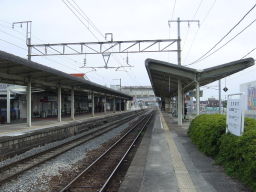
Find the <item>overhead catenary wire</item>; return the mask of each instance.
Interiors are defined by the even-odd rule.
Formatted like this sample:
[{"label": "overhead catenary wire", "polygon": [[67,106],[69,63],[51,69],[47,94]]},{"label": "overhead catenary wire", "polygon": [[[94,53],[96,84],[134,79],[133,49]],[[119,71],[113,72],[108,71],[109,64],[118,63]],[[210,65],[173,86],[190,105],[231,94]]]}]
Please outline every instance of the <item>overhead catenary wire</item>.
[{"label": "overhead catenary wire", "polygon": [[[204,58],[206,58],[212,55],[224,47],[229,43],[232,41],[241,34],[247,29],[254,23],[256,22],[256,19],[254,20],[242,30],[234,36],[228,41],[220,47],[206,57]],[[192,63],[185,66],[191,65],[194,64]]]},{"label": "overhead catenary wire", "polygon": [[[6,43],[16,47],[25,51],[27,51],[27,49],[16,44],[5,40],[4,39],[0,39],[0,41],[2,41]],[[44,58],[50,61],[52,61],[63,66],[63,62],[62,64],[57,61],[52,60],[54,59]],[[76,70],[76,69],[69,66],[65,66],[67,67],[77,71],[79,70]]]},{"label": "overhead catenary wire", "polygon": [[[93,31],[89,29],[89,24],[93,26],[95,30],[97,30],[100,35],[104,38],[104,37],[103,33],[99,30],[89,17],[85,14],[75,1],[71,0],[74,4],[67,0],[62,0],[62,1],[68,8],[76,17],[89,31],[97,41],[101,41],[100,40]],[[116,61],[123,67],[122,63],[115,58]],[[83,20],[86,20],[84,21],[88,22],[88,27],[86,24]]]},{"label": "overhead catenary wire", "polygon": [[196,63],[200,62],[209,56],[206,56],[221,43],[235,28],[243,21],[256,6],[256,4],[255,4],[250,8],[249,12],[248,10],[244,16],[243,14],[243,16],[229,31],[216,43],[211,47],[213,48],[211,48],[201,56],[197,59],[191,63],[187,65],[192,65]]},{"label": "overhead catenary wire", "polygon": [[1,32],[7,35],[17,39],[20,41],[24,42],[24,39],[21,38],[7,32],[0,29],[0,33]]},{"label": "overhead catenary wire", "polygon": [[256,50],[256,48],[255,48],[251,50],[242,57],[240,58],[243,59],[249,55]]},{"label": "overhead catenary wire", "polygon": [[[200,28],[197,28],[197,30],[192,40],[186,55],[184,61],[185,64],[191,52],[193,46],[198,35],[199,31]],[[216,0],[214,0],[210,7],[207,11],[205,15],[200,23],[202,23],[199,25],[203,26],[206,20],[210,14],[212,10],[213,9],[215,4],[216,4]]]},{"label": "overhead catenary wire", "polygon": [[82,24],[82,25],[88,29],[88,30],[94,37],[95,38],[99,41],[98,37],[92,32],[86,24],[87,23],[83,23],[85,22],[79,17],[77,13],[75,13],[75,11],[69,6],[71,6],[76,10],[78,9],[74,8],[74,7],[68,0],[64,1],[66,0],[62,0],[62,1],[67,7],[75,16]]},{"label": "overhead catenary wire", "polygon": [[2,39],[0,39],[0,41],[1,41],[14,46],[20,49],[27,51],[27,49],[25,49],[25,48],[15,44],[6,40]]},{"label": "overhead catenary wire", "polygon": [[176,2],[176,0],[174,0],[173,8],[171,13],[171,17],[170,20],[172,20],[175,14]]},{"label": "overhead catenary wire", "polygon": [[[192,17],[192,20],[194,20],[197,15],[202,4],[203,0],[200,0],[200,1]],[[185,49],[187,42],[188,35],[190,31],[190,27],[188,27],[184,40],[183,47],[183,49]],[[199,26],[198,28],[197,32],[199,30]]]},{"label": "overhead catenary wire", "polygon": [[[7,29],[11,31],[11,32],[13,31],[17,32],[20,36],[24,36],[24,33],[20,31],[13,29],[10,27],[7,26],[11,26],[12,23],[10,23],[2,20],[0,21],[5,23],[4,25],[0,24],[0,27],[6,28]],[[25,51],[27,51],[27,49],[16,44],[6,40],[2,39],[0,39],[2,41],[6,43],[16,47]],[[2,32],[9,36],[14,38],[19,39],[19,40],[24,42],[26,40],[21,38],[20,38],[10,33],[4,31],[0,29],[0,32]],[[72,61],[75,63],[79,63],[80,62],[68,57],[64,57],[64,59]],[[43,58],[49,61],[51,61],[55,63],[59,64],[61,63],[53,59],[47,58]],[[62,64],[66,66],[65,67],[76,71],[79,72],[80,72],[80,71],[67,65],[64,63]],[[38,39],[39,41],[49,43],[41,39],[34,35],[33,35],[35,39]]]},{"label": "overhead catenary wire", "polygon": [[83,14],[81,14],[85,19],[85,16],[87,20],[95,30],[96,31],[104,38],[105,38],[104,34],[102,33],[94,23],[86,14],[75,1],[76,0],[70,0],[77,6],[78,10]]}]

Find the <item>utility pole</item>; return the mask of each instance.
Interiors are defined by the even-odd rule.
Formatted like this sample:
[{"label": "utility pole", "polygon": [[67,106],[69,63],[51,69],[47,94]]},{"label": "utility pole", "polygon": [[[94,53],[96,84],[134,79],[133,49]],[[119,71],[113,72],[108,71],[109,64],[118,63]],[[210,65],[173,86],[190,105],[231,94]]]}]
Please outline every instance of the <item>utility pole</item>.
[{"label": "utility pole", "polygon": [[31,35],[32,25],[32,21],[22,21],[18,22],[13,22],[12,25],[13,30],[15,25],[20,25],[21,29],[22,28],[22,24],[26,24],[26,43],[28,50],[28,60],[31,61],[31,49],[32,51],[31,42]]},{"label": "utility pole", "polygon": [[190,23],[197,23],[199,28],[200,26],[200,21],[198,20],[182,20],[179,18],[176,20],[169,20],[168,22],[169,28],[171,25],[171,23],[177,23],[177,37],[178,35],[177,42],[177,53],[178,65],[181,65],[181,45],[180,30],[180,24],[183,23],[187,23],[188,25],[188,27],[190,27]]},{"label": "utility pole", "polygon": [[[177,42],[177,56],[178,66],[181,66],[181,46],[180,29],[180,24],[183,23],[188,23],[188,26],[190,26],[190,23],[198,23],[198,26],[200,26],[200,21],[198,20],[182,20],[179,18],[176,20],[169,20],[168,22],[169,28],[171,25],[171,23],[177,23],[177,37],[178,35]],[[181,80],[178,80],[178,125],[182,125],[182,115],[183,117],[182,113],[183,109],[182,108],[184,100],[182,94],[183,96],[182,89],[182,84]]]}]

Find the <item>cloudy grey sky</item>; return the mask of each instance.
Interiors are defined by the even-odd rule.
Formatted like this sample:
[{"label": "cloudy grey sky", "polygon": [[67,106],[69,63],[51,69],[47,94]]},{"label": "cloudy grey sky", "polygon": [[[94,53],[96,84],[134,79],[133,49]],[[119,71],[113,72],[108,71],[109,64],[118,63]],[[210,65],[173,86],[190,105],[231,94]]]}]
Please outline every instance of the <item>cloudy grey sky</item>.
[{"label": "cloudy grey sky", "polygon": [[[184,23],[181,28],[182,48],[182,65],[190,64],[204,54],[230,30],[256,2],[252,0],[206,0],[195,0],[191,1],[183,0],[110,0],[106,1],[102,0],[74,0],[103,34],[110,32],[114,34],[114,40],[164,39],[169,38],[176,38],[176,24],[172,24],[169,29],[167,20],[180,18],[183,19],[199,19],[201,22],[200,28],[195,24],[188,25]],[[89,31],[73,14],[67,7],[62,0],[46,0],[42,1],[36,0],[0,0],[0,50],[2,50],[22,57],[26,57],[25,33],[25,27],[21,28],[17,26],[12,30],[11,23],[17,21],[32,20],[32,44],[45,43],[77,42],[98,41]],[[150,85],[149,79],[145,69],[144,62],[146,58],[153,58],[173,63],[177,63],[177,58],[175,53],[152,53],[150,54],[129,54],[129,63],[135,67],[126,70],[117,72],[113,69],[99,69],[95,72],[88,72],[91,70],[79,68],[83,65],[84,55],[78,56],[71,56],[33,57],[32,60],[68,73],[86,73],[90,80],[105,85],[117,84],[118,82],[112,79],[122,78],[122,85]],[[256,23],[252,25],[231,42],[209,57],[191,66],[195,68],[201,69],[221,64],[239,59],[256,47],[256,40],[255,36],[256,28]],[[245,70],[226,79],[227,86],[229,89],[228,93],[239,92],[239,84],[256,80],[256,67],[254,67]],[[251,22],[255,19],[256,13],[256,7],[243,21],[219,46],[221,46],[230,39],[242,30]],[[116,66],[125,65],[127,54],[111,56],[109,63],[110,66]],[[86,58],[88,66],[103,66],[104,63],[101,56],[93,55],[88,55]],[[210,85],[210,89],[204,88],[204,98],[211,97],[217,97],[218,93],[216,89],[217,82]],[[89,24],[89,28],[98,38],[103,41],[103,39]],[[256,55],[256,50],[248,56],[253,57]],[[222,92],[223,98],[227,93]],[[222,80],[222,87],[226,81]]]}]

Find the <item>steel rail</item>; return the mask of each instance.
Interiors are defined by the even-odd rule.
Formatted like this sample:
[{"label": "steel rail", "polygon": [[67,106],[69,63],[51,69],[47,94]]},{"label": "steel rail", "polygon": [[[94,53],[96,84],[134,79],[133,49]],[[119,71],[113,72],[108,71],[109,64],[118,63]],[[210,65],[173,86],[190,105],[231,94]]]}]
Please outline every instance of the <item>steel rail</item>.
[{"label": "steel rail", "polygon": [[[79,138],[79,134],[75,139],[61,144],[40,152],[14,162],[0,168],[0,185],[8,180],[13,178],[34,167],[39,165],[64,153],[97,137],[123,124],[129,121],[130,121],[138,116],[138,114],[133,114],[131,115],[123,118],[110,123],[107,125],[101,126],[97,128],[94,128],[94,130],[90,130],[84,133],[80,134],[81,135]],[[145,112],[140,112],[139,115],[143,114]],[[24,168],[18,168],[22,166],[23,164]],[[30,161],[29,160],[33,159],[33,161],[28,162]],[[14,173],[10,173],[12,171]]]},{"label": "steel rail", "polygon": [[140,131],[137,135],[136,137],[124,155],[117,165],[108,178],[104,184],[99,191],[100,192],[102,192],[106,190],[108,185],[115,174],[120,167],[122,163],[130,151],[132,147],[133,147],[135,143],[138,139],[142,132],[144,130],[148,123],[150,121],[153,114],[152,112],[150,116],[148,119],[141,130]]},{"label": "steel rail", "polygon": [[[139,132],[136,137],[136,141],[142,131],[146,126],[149,120],[151,119],[152,115],[152,111],[150,112],[147,113],[149,114],[144,115],[143,119],[141,119],[134,124],[124,135],[113,144],[103,153],[94,161],[87,167],[81,172],[64,187],[58,192],[66,192],[70,190],[68,189],[72,188],[72,185],[79,179],[89,170],[104,157],[115,147],[119,144],[134,130],[148,117],[146,123],[144,123],[143,127]],[[110,175],[104,183],[102,187],[105,187],[111,178],[115,171],[116,171],[117,167],[111,173]],[[133,141],[131,145],[130,144],[129,149],[125,152],[125,155],[127,155],[129,150],[130,150],[133,145],[135,141]],[[120,159],[122,162],[125,157],[124,157]],[[121,163],[119,161],[118,166],[118,168]]]}]

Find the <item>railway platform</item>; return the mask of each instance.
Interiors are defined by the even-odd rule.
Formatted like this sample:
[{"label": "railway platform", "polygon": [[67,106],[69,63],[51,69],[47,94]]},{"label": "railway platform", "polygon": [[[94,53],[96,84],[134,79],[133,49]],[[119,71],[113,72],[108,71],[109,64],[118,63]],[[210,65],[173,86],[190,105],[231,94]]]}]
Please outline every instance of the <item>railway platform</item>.
[{"label": "railway platform", "polygon": [[242,184],[226,175],[224,171],[220,166],[216,165],[212,159],[206,156],[197,150],[186,133],[189,126],[189,122],[184,123],[181,127],[177,125],[177,120],[170,117],[171,116],[167,113],[158,112],[155,117],[150,126],[147,130],[138,149],[118,192],[128,192],[132,191],[143,192],[178,192],[176,191],[185,192],[244,192],[250,191],[242,185]]},{"label": "railway platform", "polygon": [[4,124],[0,124],[0,138],[6,136],[15,136],[24,134],[38,130],[43,129],[44,129],[56,126],[68,124],[72,122],[78,122],[86,120],[96,119],[100,117],[105,117],[117,114],[122,112],[119,111],[115,112],[111,111],[106,113],[103,112],[97,113],[93,116],[91,114],[77,115],[73,121],[70,117],[62,117],[62,121],[58,122],[56,118],[37,119],[33,119],[32,122],[32,126],[30,127],[27,126],[27,123],[18,123]]},{"label": "railway platform", "polygon": [[65,118],[59,123],[56,119],[40,120],[34,121],[31,127],[27,127],[27,123],[11,124],[0,125],[0,160],[3,160],[9,158],[27,151],[33,148],[70,137],[74,136],[92,128],[103,125],[107,123],[128,115],[133,113],[137,113],[139,111],[118,111],[120,112],[99,113],[95,113],[95,116],[87,115],[76,116],[75,120],[73,120],[69,117]]}]

